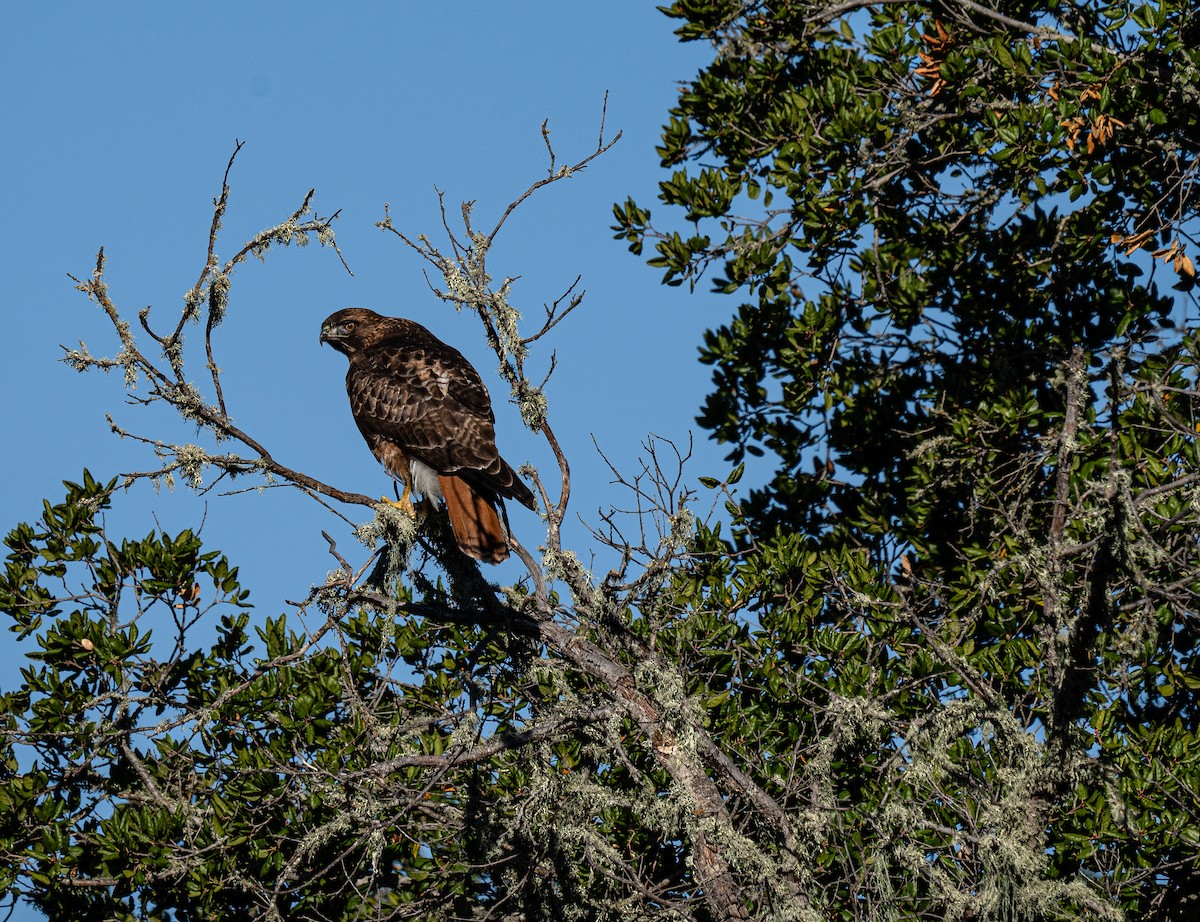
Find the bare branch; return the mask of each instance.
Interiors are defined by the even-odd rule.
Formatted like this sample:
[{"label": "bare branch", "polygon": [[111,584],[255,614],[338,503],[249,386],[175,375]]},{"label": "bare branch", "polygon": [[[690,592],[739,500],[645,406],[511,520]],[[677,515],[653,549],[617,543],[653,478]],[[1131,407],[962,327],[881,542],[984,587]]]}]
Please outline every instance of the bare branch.
[{"label": "bare branch", "polygon": [[622,132],[618,131],[610,141],[604,143],[604,129],[607,107],[607,93],[606,91],[602,108],[600,132],[595,150],[573,165],[555,169],[556,159],[550,140],[548,121],[542,124],[541,131],[550,159],[547,177],[534,183],[516,199],[509,204],[486,239],[486,246],[490,247],[509,216],[518,207],[537,190],[581,171],[590,163],[613,147],[622,138]]}]

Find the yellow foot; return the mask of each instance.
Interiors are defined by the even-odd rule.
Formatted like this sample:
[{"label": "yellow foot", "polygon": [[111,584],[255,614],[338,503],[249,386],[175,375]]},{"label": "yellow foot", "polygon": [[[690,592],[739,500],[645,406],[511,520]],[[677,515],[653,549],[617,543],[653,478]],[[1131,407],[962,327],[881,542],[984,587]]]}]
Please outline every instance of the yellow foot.
[{"label": "yellow foot", "polygon": [[406,481],[401,496],[396,500],[389,499],[386,497],[381,497],[381,503],[387,504],[399,509],[403,512],[410,518],[415,519],[415,510],[411,498],[411,487]]},{"label": "yellow foot", "polygon": [[400,510],[410,518],[415,518],[415,509],[407,490],[404,494],[397,500],[392,499],[385,497],[381,497],[380,502],[391,506]]}]

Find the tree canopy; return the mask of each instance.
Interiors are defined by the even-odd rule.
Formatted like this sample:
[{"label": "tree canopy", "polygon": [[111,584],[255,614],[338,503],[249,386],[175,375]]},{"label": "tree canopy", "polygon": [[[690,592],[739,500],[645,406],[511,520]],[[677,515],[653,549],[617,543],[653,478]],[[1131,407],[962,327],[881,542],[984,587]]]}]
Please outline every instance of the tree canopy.
[{"label": "tree canopy", "polygon": [[[420,522],[280,463],[260,436],[235,426],[220,383],[220,326],[253,255],[308,238],[332,246],[332,223],[302,206],[219,262],[214,255],[231,188],[226,171],[199,277],[177,309],[146,309],[135,327],[106,283],[104,257],[77,286],[111,320],[117,352],[69,351],[66,361],[81,371],[120,369],[142,403],[166,405],[198,429],[197,444],[139,434],[160,461],[155,471],[108,480],[87,473],[7,536],[0,609],[37,652],[0,699],[0,888],[59,919],[1011,919],[1191,919],[1200,906],[1200,749],[1196,717],[1200,507],[1193,246],[1199,45],[1191,11],[1178,4],[679,1],[665,8],[682,40],[711,42],[714,61],[683,88],[662,137],[664,213],[630,200],[616,206],[616,234],[674,284],[713,284],[742,302],[731,322],[706,334],[702,356],[715,373],[699,422],[730,449],[731,471],[701,478],[702,499],[722,514],[701,519],[683,450],[650,439],[640,471],[615,473],[629,500],[596,522],[595,541],[617,564],[594,575],[562,540],[575,450],[554,438],[555,408],[527,370],[581,294],[549,299],[544,322],[527,327],[488,260],[511,211],[607,150],[562,167],[547,139],[550,168],[485,231],[445,220],[443,245],[382,219],[380,228],[424,257],[443,281],[442,300],[474,313],[529,428],[545,437],[556,466],[528,473],[545,515],[545,539],[536,550],[514,544],[524,574],[503,587],[456,551],[435,516]],[[109,535],[103,513],[135,479],[178,477],[198,489],[214,477],[265,477],[353,516],[368,555],[327,536],[334,567],[287,612],[258,618],[233,562],[189,532]]]},{"label": "tree canopy", "polygon": [[[875,708],[879,721],[839,783],[837,838],[862,876],[839,903],[963,917],[1192,913],[1197,895],[1196,589],[1196,346],[1194,303],[1199,35],[1192,5],[1175,3],[734,3],[672,3],[682,39],[711,41],[716,59],[682,90],[658,151],[672,172],[659,195],[687,230],[652,224],[650,210],[630,200],[616,209],[618,235],[676,285],[702,279],[744,299],[733,321],[707,335],[702,359],[714,367],[713,388],[699,420],[740,459],[762,455],[770,478],[742,504],[731,535],[709,535],[713,586],[738,587],[733,606],[756,610],[764,633],[817,688]],[[822,737],[810,718],[795,733]],[[864,883],[888,880],[878,900]],[[896,842],[914,849],[906,869]]]}]

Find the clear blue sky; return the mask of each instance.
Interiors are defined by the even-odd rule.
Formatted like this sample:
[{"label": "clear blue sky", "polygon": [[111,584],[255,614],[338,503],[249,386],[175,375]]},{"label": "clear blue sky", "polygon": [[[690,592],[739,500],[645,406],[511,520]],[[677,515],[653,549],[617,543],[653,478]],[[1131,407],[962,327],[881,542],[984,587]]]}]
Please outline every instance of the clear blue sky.
[{"label": "clear blue sky", "polygon": [[[625,132],[617,147],[579,176],[543,191],[510,221],[490,262],[495,275],[520,275],[513,300],[531,320],[579,274],[589,297],[552,340],[560,365],[550,385],[551,419],[575,469],[574,511],[595,524],[597,507],[626,503],[592,445],[592,436],[617,465],[629,471],[650,432],[686,443],[710,375],[695,359],[702,331],[732,313],[732,300],[661,287],[659,276],[610,238],[611,204],[630,195],[652,205],[661,171],[654,149],[670,100],[711,54],[705,46],[680,44],[653,3],[476,2],[432,3],[7,3],[2,6],[3,145],[3,389],[6,408],[0,528],[37,517],[43,497],[62,497],[61,480],[78,478],[85,464],[99,476],[152,467],[148,449],[110,436],[105,411],[134,432],[188,443],[196,435],[163,414],[125,405],[120,376],[79,375],[60,363],[60,345],[84,340],[96,355],[116,352],[111,329],[66,275],[86,276],[104,245],[111,294],[131,319],[147,304],[164,324],[202,269],[212,204],[236,137],[248,142],[232,172],[232,196],[218,253],[227,258],[251,234],[283,219],[314,186],[318,213],[342,212],[336,233],[355,277],[350,278],[330,251],[282,249],[238,272],[218,346],[232,415],[282,462],[349,490],[380,494],[390,487],[351,423],[343,388],[344,358],[316,343],[320,321],[336,307],[359,305],[419,320],[462,349],[485,375],[497,404],[500,446],[510,461],[550,467],[544,444],[522,428],[471,317],[457,315],[428,292],[420,259],[374,227],[388,201],[399,227],[438,238],[435,184],[453,205],[474,198],[478,225],[489,227],[504,205],[546,170],[539,124],[548,117],[561,163],[594,147],[603,93],[609,91],[608,130]],[[338,521],[294,490],[196,499],[182,486],[172,494],[141,487],[118,499],[108,522],[117,536],[202,526],[206,544],[229,552],[262,615],[274,614],[334,566],[318,531],[329,529],[355,560],[365,555]],[[690,478],[727,472],[722,451],[698,433]],[[518,508],[513,524],[528,545],[538,544],[537,520]],[[13,677],[18,652],[6,633],[0,647],[0,674]],[[586,561],[590,543],[577,526],[566,535]]]}]

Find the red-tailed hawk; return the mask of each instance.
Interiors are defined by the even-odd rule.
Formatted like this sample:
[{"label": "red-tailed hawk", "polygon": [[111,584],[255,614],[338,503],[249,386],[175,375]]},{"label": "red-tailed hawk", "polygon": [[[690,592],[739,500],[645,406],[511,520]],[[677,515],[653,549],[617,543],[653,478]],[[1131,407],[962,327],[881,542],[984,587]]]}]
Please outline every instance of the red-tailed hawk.
[{"label": "red-tailed hawk", "polygon": [[488,392],[480,376],[461,353],[412,320],[382,316],[363,308],[347,308],[334,313],[323,322],[319,339],[350,358],[346,382],[353,417],[369,448],[390,474],[405,485],[404,500],[413,491],[433,500],[444,499],[457,544],[469,557],[497,564],[509,555],[506,531],[500,520],[503,498],[514,499],[531,509],[537,509],[533,494],[501,457],[495,444],[494,417]]}]

